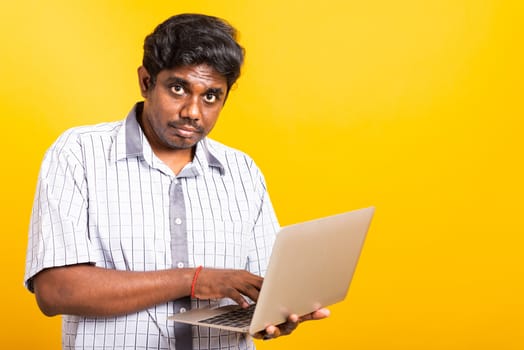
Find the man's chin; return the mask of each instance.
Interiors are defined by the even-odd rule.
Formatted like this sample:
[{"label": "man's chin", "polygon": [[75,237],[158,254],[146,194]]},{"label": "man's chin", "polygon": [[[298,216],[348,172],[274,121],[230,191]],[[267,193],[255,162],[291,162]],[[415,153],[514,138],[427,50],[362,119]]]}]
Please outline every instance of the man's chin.
[{"label": "man's chin", "polygon": [[186,139],[188,140],[177,140],[177,142],[174,142],[170,143],[170,148],[174,150],[179,150],[192,149],[200,140],[194,141],[196,140],[192,140]]}]

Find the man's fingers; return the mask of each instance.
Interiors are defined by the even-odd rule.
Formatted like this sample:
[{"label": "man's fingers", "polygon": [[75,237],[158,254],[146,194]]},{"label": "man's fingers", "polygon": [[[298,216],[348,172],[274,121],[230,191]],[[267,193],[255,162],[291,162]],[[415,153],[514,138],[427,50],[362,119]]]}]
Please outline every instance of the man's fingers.
[{"label": "man's fingers", "polygon": [[245,296],[254,301],[258,300],[259,291],[261,287],[262,282],[262,278],[258,276],[253,275],[245,271],[246,277],[243,273],[238,276],[241,279],[237,282],[232,281],[232,285],[230,288],[230,294],[226,296],[232,299],[240,305],[244,307],[248,307],[248,304],[244,297]]},{"label": "man's fingers", "polygon": [[281,335],[280,329],[278,327],[271,325],[266,328],[264,337],[262,338],[265,340],[275,338]]},{"label": "man's fingers", "polygon": [[309,314],[303,315],[305,316],[300,317],[300,322],[312,320],[319,320],[330,316],[330,312],[329,309],[323,308],[320,309],[315,311]]},{"label": "man's fingers", "polygon": [[291,321],[291,320],[283,324],[278,327],[280,331],[281,335],[287,335],[292,333],[298,326],[299,322],[297,317],[295,321]]},{"label": "man's fingers", "polygon": [[247,307],[248,303],[242,295],[246,296],[252,300],[256,301],[258,299],[259,291],[263,282],[263,278],[250,273],[244,270],[210,269],[205,268],[200,272],[199,277],[196,283],[196,290],[195,295],[199,298],[204,299],[221,298],[225,297],[230,298],[243,307]]},{"label": "man's fingers", "polygon": [[330,310],[325,308],[322,308],[312,313],[312,319],[316,320],[326,318],[330,316]]},{"label": "man's fingers", "polygon": [[261,338],[267,340],[278,337],[279,336],[291,334],[298,326],[301,322],[311,320],[317,320],[325,318],[330,315],[330,310],[323,308],[301,317],[295,314],[290,314],[286,322],[277,326],[270,325],[263,331],[254,336],[259,339]]},{"label": "man's fingers", "polygon": [[239,290],[242,294],[250,298],[251,300],[256,301],[258,300],[259,292],[260,288],[253,285],[247,284],[248,285],[244,285],[241,290]]},{"label": "man's fingers", "polygon": [[288,318],[288,321],[292,323],[296,323],[299,322],[299,316],[295,314],[291,314]]},{"label": "man's fingers", "polygon": [[242,296],[243,295],[236,290],[237,289],[232,288],[228,288],[228,292],[225,293],[224,297],[227,297],[231,299],[237,303],[239,305],[244,308],[248,307],[250,305],[249,304],[246,299]]}]

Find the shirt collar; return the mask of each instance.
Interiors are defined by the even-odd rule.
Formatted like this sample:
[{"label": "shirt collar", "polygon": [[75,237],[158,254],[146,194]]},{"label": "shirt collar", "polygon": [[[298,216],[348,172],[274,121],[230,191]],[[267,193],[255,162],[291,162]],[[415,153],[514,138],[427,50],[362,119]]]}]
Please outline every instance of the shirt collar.
[{"label": "shirt collar", "polygon": [[[116,136],[115,151],[116,161],[137,157],[144,160],[150,160],[154,158],[153,152],[148,141],[143,132],[137,117],[141,115],[143,107],[143,102],[137,102],[128,114]],[[216,168],[222,176],[225,172],[224,161],[216,151],[210,146],[207,137],[197,143],[193,164],[205,171],[210,168]],[[185,168],[178,176],[183,175]],[[195,176],[194,172],[196,168],[190,172]]]}]

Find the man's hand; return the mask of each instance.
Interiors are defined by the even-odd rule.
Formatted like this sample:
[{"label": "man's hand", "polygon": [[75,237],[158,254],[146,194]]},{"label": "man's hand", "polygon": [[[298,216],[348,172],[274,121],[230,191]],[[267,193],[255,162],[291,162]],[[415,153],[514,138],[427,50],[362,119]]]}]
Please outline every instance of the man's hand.
[{"label": "man's hand", "polygon": [[201,299],[230,298],[244,308],[250,306],[243,295],[254,301],[258,299],[259,292],[263,281],[262,277],[252,274],[244,270],[219,269],[203,268],[199,274],[195,286],[195,296]]},{"label": "man's hand", "polygon": [[330,315],[330,311],[324,307],[309,314],[305,315],[301,317],[295,314],[291,314],[286,322],[277,326],[271,325],[266,328],[264,332],[261,332],[255,335],[255,338],[260,339],[266,340],[275,338],[280,336],[287,335],[291,334],[298,326],[302,322],[312,320],[318,320],[326,318]]}]

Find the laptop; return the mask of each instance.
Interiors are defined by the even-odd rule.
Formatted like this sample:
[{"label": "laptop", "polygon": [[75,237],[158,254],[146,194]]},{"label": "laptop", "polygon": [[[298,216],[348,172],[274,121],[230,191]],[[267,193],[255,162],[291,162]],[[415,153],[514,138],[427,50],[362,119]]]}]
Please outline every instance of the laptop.
[{"label": "laptop", "polygon": [[282,227],[276,238],[262,287],[257,302],[246,309],[233,305],[211,308],[199,308],[176,314],[168,319],[189,324],[217,328],[232,331],[246,333],[253,335],[263,330],[269,325],[277,325],[285,322],[290,314],[304,315],[341,301],[346,297],[375,209],[370,207]]}]

